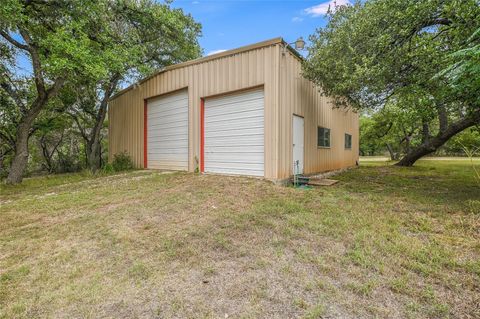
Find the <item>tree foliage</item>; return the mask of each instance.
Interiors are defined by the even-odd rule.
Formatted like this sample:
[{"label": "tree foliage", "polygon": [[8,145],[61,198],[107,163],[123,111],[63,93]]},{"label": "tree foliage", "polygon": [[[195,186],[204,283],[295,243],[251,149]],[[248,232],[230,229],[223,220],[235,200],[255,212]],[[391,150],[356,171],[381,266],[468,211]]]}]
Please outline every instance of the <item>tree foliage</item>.
[{"label": "tree foliage", "polygon": [[422,141],[421,118],[416,117],[415,113],[408,109],[404,109],[400,108],[395,105],[389,105],[377,112],[370,112],[360,117],[360,151],[365,155],[380,155],[388,152],[391,160],[398,160],[403,154],[407,154],[412,149],[419,145]]},{"label": "tree foliage", "polygon": [[109,68],[109,73],[92,81],[87,78],[76,80],[71,87],[71,93],[76,97],[71,104],[71,109],[69,113],[75,121],[86,144],[87,159],[88,167],[94,171],[101,167],[101,132],[106,114],[107,102],[127,78],[133,79],[151,74],[154,70],[163,68],[169,65],[198,57],[201,52],[197,40],[201,28],[190,16],[185,16],[180,9],[171,9],[167,6],[145,1],[142,6],[136,7],[120,8],[113,21],[107,21],[103,23],[114,25],[110,34],[117,51],[124,51],[125,57]]},{"label": "tree foliage", "polygon": [[417,130],[422,132],[422,143],[411,149],[401,161],[401,165],[411,165],[420,157],[435,151],[457,133],[480,123],[479,80],[480,76],[478,47],[480,32],[480,7],[475,0],[368,0],[364,2],[357,1],[353,6],[341,6],[329,13],[327,26],[319,29],[310,39],[312,43],[307,61],[304,65],[304,74],[314,82],[321,86],[326,95],[333,97],[337,106],[364,110],[397,109],[398,121],[403,121],[406,114]]},{"label": "tree foliage", "polygon": [[[77,125],[85,142],[85,152],[90,166],[98,167],[101,154],[101,133],[104,123],[108,99],[118,90],[122,83],[128,82],[171,64],[197,57],[201,52],[197,40],[200,33],[200,25],[182,11],[152,0],[51,0],[3,0],[0,9],[0,51],[2,55],[0,62],[0,97],[7,102],[2,103],[0,113],[8,115],[9,120],[1,121],[0,132],[9,133],[1,137],[9,142],[10,147],[2,147],[2,152],[14,152],[7,181],[13,183],[20,182],[28,160],[29,152],[28,142],[40,117],[55,117],[48,105],[61,94],[61,104]],[[31,72],[19,72],[18,61],[23,59],[30,62]],[[47,140],[44,136],[44,147]]]},{"label": "tree foliage", "polygon": [[[363,156],[389,155],[391,160],[397,160],[402,156],[406,154],[413,148],[417,147],[422,144],[423,134],[421,120],[417,120],[413,119],[403,112],[403,109],[393,109],[385,108],[376,112],[366,112],[360,116],[360,154]],[[480,127],[471,127],[457,134],[436,151],[435,155],[444,156],[465,156],[465,148],[470,149],[474,149],[480,147]]]}]

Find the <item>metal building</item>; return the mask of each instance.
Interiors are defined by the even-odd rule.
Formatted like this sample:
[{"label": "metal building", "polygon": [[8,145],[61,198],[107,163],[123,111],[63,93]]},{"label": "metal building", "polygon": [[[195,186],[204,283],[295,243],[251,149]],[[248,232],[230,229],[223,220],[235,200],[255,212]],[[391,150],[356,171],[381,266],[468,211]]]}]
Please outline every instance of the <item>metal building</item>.
[{"label": "metal building", "polygon": [[274,180],[286,179],[293,174],[294,169],[305,174],[315,173],[353,166],[358,159],[359,148],[359,125],[358,114],[349,110],[333,108],[329,98],[321,95],[320,89],[301,76],[301,59],[296,51],[280,38],[266,41],[171,66],[125,89],[114,96],[109,103],[109,160],[117,153],[127,151],[137,167],[143,168],[194,171],[209,173],[260,176]]}]

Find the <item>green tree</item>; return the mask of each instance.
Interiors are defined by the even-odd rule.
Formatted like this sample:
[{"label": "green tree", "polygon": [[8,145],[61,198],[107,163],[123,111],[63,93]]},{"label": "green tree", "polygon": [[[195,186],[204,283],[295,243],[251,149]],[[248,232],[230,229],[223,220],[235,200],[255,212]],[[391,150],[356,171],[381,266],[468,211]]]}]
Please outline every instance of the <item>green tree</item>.
[{"label": "green tree", "polygon": [[[37,119],[35,125],[37,127],[33,136],[38,145],[42,155],[42,160],[41,167],[49,173],[57,172],[59,169],[58,151],[62,145],[67,134],[72,125],[72,121],[65,113],[54,110],[49,112],[42,112],[40,116]],[[49,117],[42,117],[42,113]]]},{"label": "green tree", "polygon": [[416,116],[415,112],[409,112],[410,108],[401,108],[394,104],[389,104],[379,111],[370,113],[361,117],[360,122],[360,146],[366,148],[368,144],[374,151],[374,155],[379,152],[387,150],[390,155],[391,160],[398,160],[402,154],[407,154],[413,148],[419,145],[422,141],[423,133],[421,129],[422,125],[422,119]]},{"label": "green tree", "polygon": [[375,128],[375,122],[372,118],[370,114],[365,115],[361,115],[359,121],[360,119],[360,146],[359,144],[360,155],[365,156],[371,156],[378,155],[382,151],[384,147],[380,142]]},{"label": "green tree", "polygon": [[7,168],[10,164],[6,161],[11,155],[14,151],[15,145],[15,138],[16,122],[18,114],[17,114],[15,106],[11,99],[0,89],[0,177],[5,177],[7,173]]},{"label": "green tree", "polygon": [[[145,74],[154,67],[196,54],[199,50],[196,38],[200,31],[200,26],[179,10],[171,9],[168,4],[158,4],[152,0],[119,0],[115,1],[103,0],[56,0],[52,1],[20,0],[3,0],[0,9],[0,49],[2,53],[0,87],[4,96],[8,96],[18,111],[18,121],[15,127],[14,146],[14,154],[6,183],[20,183],[28,160],[28,142],[36,120],[41,112],[45,110],[48,103],[69,83],[77,83],[89,87],[95,82],[95,93],[101,96],[95,110],[93,127],[88,127],[89,139],[87,153],[95,153],[91,158],[98,158],[99,138],[105,116],[107,101],[121,82],[141,74]],[[31,64],[31,76],[22,79],[11,66],[12,61],[22,56],[26,57]],[[24,87],[30,85],[34,87],[34,94],[30,96],[25,94]],[[185,50],[186,55],[177,55],[180,50]]]},{"label": "green tree", "polygon": [[359,109],[379,110],[394,105],[411,119],[414,126],[421,135],[421,142],[414,146],[410,145],[408,151],[397,165],[410,166],[418,159],[435,151],[459,132],[480,123],[480,116],[478,50],[480,19],[480,7],[477,0],[377,0],[361,2],[357,1],[353,6],[341,6],[329,13],[327,26],[319,29],[311,37],[312,45],[309,49],[309,55],[304,67],[304,75],[322,87],[326,95],[332,96],[338,106]]},{"label": "green tree", "polygon": [[442,148],[442,152],[447,155],[465,155],[465,148],[470,149],[480,149],[480,127],[472,127],[458,134],[448,141]]},{"label": "green tree", "polygon": [[[99,9],[94,3],[82,4],[78,2],[63,2],[25,1],[7,0],[2,2],[0,10],[0,34],[3,48],[7,50],[7,56],[26,55],[31,63],[32,75],[30,79],[24,79],[23,85],[16,85],[18,81],[14,70],[2,59],[2,76],[0,80],[1,88],[11,98],[19,112],[19,118],[14,139],[14,155],[6,183],[20,183],[28,160],[28,142],[35,120],[51,99],[56,96],[68,77],[93,74],[97,72],[104,72],[104,62],[101,58],[102,54],[96,50],[96,42],[89,37],[89,28],[93,28],[95,22],[93,16],[83,14],[89,10],[94,11]],[[33,97],[26,96],[21,88],[25,86],[32,81],[36,91]]]},{"label": "green tree", "polygon": [[193,20],[192,16],[185,15],[181,9],[173,9],[166,5],[162,5],[152,1],[142,1],[139,6],[135,1],[123,1],[117,6],[113,7],[118,13],[107,17],[101,23],[109,26],[109,42],[100,44],[117,52],[116,59],[108,65],[108,73],[93,80],[88,78],[72,81],[70,89],[75,98],[71,104],[69,112],[76,124],[85,142],[86,148],[87,165],[93,172],[101,168],[101,142],[108,102],[124,81],[131,81],[148,75],[155,71],[169,65],[196,58],[201,55],[201,50],[197,40],[201,30],[201,26]]}]

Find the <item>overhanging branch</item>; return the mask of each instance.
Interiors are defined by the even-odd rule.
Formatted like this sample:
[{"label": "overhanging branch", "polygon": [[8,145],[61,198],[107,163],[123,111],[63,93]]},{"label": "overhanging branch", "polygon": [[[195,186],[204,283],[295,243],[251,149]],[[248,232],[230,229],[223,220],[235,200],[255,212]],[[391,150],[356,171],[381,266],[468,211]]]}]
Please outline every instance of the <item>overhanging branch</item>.
[{"label": "overhanging branch", "polygon": [[0,35],[10,43],[16,47],[23,50],[29,51],[29,47],[26,45],[19,42],[9,35],[9,33],[4,31],[5,30],[0,30]]}]

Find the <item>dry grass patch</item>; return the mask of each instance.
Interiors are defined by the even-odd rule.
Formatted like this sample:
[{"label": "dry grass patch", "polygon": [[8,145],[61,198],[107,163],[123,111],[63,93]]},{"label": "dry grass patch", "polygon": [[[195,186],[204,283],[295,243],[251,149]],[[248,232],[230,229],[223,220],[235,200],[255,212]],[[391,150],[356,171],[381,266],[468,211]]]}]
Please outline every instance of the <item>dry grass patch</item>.
[{"label": "dry grass patch", "polygon": [[0,318],[65,317],[98,318],[138,317],[273,318],[298,317],[310,318],[333,317],[358,318],[364,317],[403,318],[461,317],[474,318],[479,316],[480,248],[479,217],[480,194],[466,161],[426,161],[411,169],[394,168],[378,162],[341,174],[340,183],[332,187],[307,190],[280,187],[257,179],[176,173],[167,175],[152,171],[140,171],[110,176],[70,175],[31,179],[19,187],[1,187],[0,235]]}]

